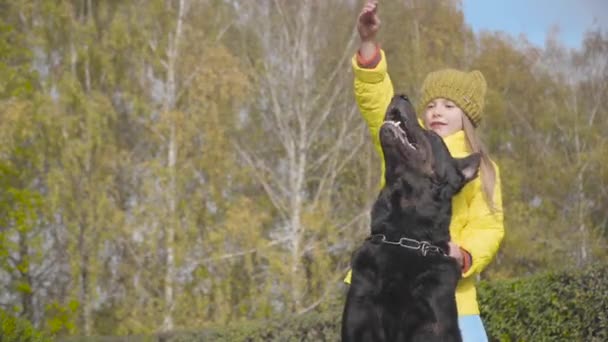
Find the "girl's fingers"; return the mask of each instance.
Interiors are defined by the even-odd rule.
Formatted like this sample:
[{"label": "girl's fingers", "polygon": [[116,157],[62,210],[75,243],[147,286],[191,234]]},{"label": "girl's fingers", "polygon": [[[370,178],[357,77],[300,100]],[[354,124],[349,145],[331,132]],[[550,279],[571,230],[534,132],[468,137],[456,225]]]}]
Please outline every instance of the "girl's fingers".
[{"label": "girl's fingers", "polygon": [[368,16],[372,13],[374,13],[370,10],[363,10],[360,15],[360,17],[367,16]]},{"label": "girl's fingers", "polygon": [[372,19],[370,15],[372,15],[376,14],[377,8],[377,1],[371,1],[366,3],[359,16],[360,19],[368,20]]},{"label": "girl's fingers", "polygon": [[368,13],[375,13],[376,11],[376,7],[368,6],[370,7],[365,7],[362,12],[367,14]]},{"label": "girl's fingers", "polygon": [[378,3],[377,1],[373,1],[367,4],[370,5],[373,11],[375,12],[377,8]]},{"label": "girl's fingers", "polygon": [[367,14],[367,13],[371,13],[375,14],[377,10],[377,4],[375,3],[371,4],[369,3],[364,7],[363,12]]}]

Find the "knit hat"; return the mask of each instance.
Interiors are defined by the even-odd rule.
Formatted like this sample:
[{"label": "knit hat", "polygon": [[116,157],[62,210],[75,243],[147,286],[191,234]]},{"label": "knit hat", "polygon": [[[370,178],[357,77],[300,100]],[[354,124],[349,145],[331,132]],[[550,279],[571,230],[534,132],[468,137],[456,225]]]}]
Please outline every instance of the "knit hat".
[{"label": "knit hat", "polygon": [[429,73],[423,83],[421,91],[421,100],[419,104],[418,113],[423,113],[429,102],[436,98],[445,98],[450,100],[462,109],[475,126],[480,123],[484,106],[484,99],[487,87],[485,79],[483,75],[480,71],[476,70],[469,72],[465,72],[453,69],[444,69]]}]

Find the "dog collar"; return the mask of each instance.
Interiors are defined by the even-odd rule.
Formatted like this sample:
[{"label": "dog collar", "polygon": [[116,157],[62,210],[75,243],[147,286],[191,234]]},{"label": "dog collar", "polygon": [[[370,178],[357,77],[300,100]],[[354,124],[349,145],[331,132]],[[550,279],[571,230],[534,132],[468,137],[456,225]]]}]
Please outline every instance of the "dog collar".
[{"label": "dog collar", "polygon": [[426,256],[432,254],[444,256],[448,256],[447,255],[444,250],[437,246],[433,245],[429,242],[425,241],[420,241],[413,239],[402,237],[397,241],[393,241],[387,240],[386,236],[382,234],[372,234],[365,239],[373,243],[381,243],[399,246],[405,248],[417,251],[419,251],[422,256]]}]

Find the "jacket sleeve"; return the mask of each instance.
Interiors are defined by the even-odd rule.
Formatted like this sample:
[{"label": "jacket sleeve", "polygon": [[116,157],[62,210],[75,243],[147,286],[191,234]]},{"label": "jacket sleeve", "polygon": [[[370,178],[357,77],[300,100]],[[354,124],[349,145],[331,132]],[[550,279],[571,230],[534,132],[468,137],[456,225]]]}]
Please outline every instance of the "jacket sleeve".
[{"label": "jacket sleeve", "polygon": [[492,260],[496,254],[502,241],[504,235],[503,214],[500,177],[499,170],[496,164],[493,164],[496,174],[496,181],[494,191],[494,210],[490,209],[483,195],[481,187],[481,182],[477,182],[473,197],[469,205],[469,219],[467,224],[462,231],[462,238],[459,245],[471,254],[472,260],[471,267],[463,274],[463,278],[478,274],[485,269]]},{"label": "jacket sleeve", "polygon": [[[381,180],[381,188],[384,182],[384,174],[385,170],[383,153],[380,145],[379,134],[379,130],[384,118],[386,110],[393,95],[393,86],[387,71],[387,65],[384,51],[380,50],[381,58],[378,64],[373,68],[363,68],[358,65],[356,53],[351,62],[354,74],[354,89],[355,97],[359,110],[367,124],[374,145],[382,161]],[[349,270],[344,280],[345,283],[350,284],[353,271]]]},{"label": "jacket sleeve", "polygon": [[[383,155],[379,139],[379,130],[384,118],[386,110],[394,93],[393,85],[387,71],[387,64],[385,55],[383,50],[380,50],[381,58],[378,64],[373,68],[363,68],[358,65],[356,54],[351,60],[354,73],[354,89],[356,102],[361,113],[368,126],[373,143],[383,161]],[[384,163],[382,163],[382,175],[384,175]]]}]

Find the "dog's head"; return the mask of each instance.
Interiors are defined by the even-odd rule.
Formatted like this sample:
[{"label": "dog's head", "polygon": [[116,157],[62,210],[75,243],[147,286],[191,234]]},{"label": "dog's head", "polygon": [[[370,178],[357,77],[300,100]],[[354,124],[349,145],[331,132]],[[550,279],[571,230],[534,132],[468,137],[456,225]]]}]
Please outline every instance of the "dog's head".
[{"label": "dog's head", "polygon": [[[384,201],[384,210],[376,211],[381,217],[372,218],[386,220],[390,216],[391,225],[401,226],[402,225],[433,228],[440,227],[447,232],[451,215],[451,199],[468,182],[476,177],[481,155],[475,153],[465,158],[453,158],[440,136],[433,132],[422,127],[417,119],[415,111],[408,98],[403,95],[395,95],[387,110],[384,122],[380,129],[380,139],[385,161],[385,186],[380,195],[379,201]],[[384,225],[389,222],[378,222]]]}]

